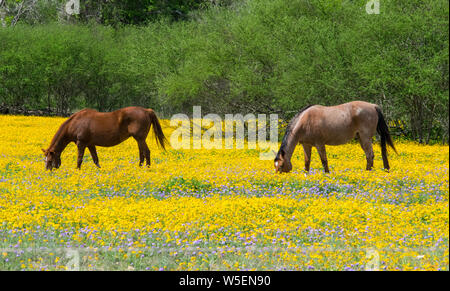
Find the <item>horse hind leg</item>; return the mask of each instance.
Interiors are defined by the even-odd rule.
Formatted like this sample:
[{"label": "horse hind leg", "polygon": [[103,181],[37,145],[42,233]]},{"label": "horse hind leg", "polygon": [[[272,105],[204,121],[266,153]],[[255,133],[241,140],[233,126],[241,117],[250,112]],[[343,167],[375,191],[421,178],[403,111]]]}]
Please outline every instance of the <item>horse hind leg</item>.
[{"label": "horse hind leg", "polygon": [[366,166],[366,170],[371,170],[373,167],[374,155],[373,150],[372,141],[371,137],[360,137],[359,140],[361,146],[365,153],[366,157],[367,164]]},{"label": "horse hind leg", "polygon": [[96,148],[95,146],[89,146],[88,148],[91,154],[94,164],[99,168],[101,168],[99,164],[99,161],[97,153]]},{"label": "horse hind leg", "polygon": [[144,139],[143,144],[143,153],[145,157],[147,167],[149,167],[151,163],[150,158],[150,151],[147,144],[146,143]]},{"label": "horse hind leg", "polygon": [[144,159],[144,156],[142,147],[140,143],[138,141],[139,155],[139,166],[141,167],[143,163]]},{"label": "horse hind leg", "polygon": [[150,166],[150,151],[146,143],[146,139],[149,131],[150,129],[150,122],[148,121],[149,122],[145,122],[145,126],[144,124],[135,122],[129,125],[128,129],[130,136],[131,134],[136,141],[137,141],[139,150],[140,161],[139,166],[142,166],[145,158],[147,166]]},{"label": "horse hind leg", "polygon": [[150,166],[150,151],[146,143],[145,139],[143,140],[137,140],[138,144],[140,160],[139,166],[142,166],[145,158],[146,161],[146,165],[149,166]]}]

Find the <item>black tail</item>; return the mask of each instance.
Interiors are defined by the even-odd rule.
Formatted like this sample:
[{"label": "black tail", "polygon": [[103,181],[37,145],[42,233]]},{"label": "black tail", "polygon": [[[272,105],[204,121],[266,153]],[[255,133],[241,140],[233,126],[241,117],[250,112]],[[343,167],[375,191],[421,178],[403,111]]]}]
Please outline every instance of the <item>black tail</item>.
[{"label": "black tail", "polygon": [[388,170],[390,169],[387,157],[387,154],[386,143],[398,154],[393,143],[391,136],[389,132],[389,129],[386,123],[383,115],[380,108],[377,105],[376,109],[378,116],[377,131],[379,134],[381,138],[381,145],[384,168]]},{"label": "black tail", "polygon": [[165,150],[165,144],[169,142],[167,141],[166,137],[165,137],[158,119],[156,115],[152,109],[147,109],[147,110],[149,113],[152,125],[153,125],[153,129],[157,143]]}]

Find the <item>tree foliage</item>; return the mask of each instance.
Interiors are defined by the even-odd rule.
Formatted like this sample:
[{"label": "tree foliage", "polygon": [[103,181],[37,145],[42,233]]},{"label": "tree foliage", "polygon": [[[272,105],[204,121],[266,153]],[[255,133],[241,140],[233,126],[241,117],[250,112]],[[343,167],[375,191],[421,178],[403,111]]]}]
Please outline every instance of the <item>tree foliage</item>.
[{"label": "tree foliage", "polygon": [[[390,123],[406,136],[425,143],[434,140],[448,141],[449,64],[448,49],[448,1],[394,0],[380,0],[380,14],[367,14],[365,10],[366,1],[309,0],[186,1],[85,1],[81,15],[68,21],[18,21],[15,27],[0,28],[0,106],[36,109],[53,109],[62,115],[84,107],[108,110],[130,105],[140,105],[154,108],[166,116],[180,112],[192,113],[192,105],[201,105],[204,112],[227,113],[278,113],[283,119],[289,119],[301,108],[308,104],[332,105],[354,100],[364,100],[380,104]],[[186,18],[172,16],[175,10],[191,16]]]}]

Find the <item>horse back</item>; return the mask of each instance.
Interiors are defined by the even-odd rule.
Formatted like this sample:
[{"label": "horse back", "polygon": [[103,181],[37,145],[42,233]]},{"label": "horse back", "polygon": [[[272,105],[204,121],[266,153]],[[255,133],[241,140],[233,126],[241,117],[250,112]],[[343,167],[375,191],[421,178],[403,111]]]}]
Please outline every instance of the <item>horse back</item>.
[{"label": "horse back", "polygon": [[118,144],[129,137],[123,132],[125,131],[122,125],[122,116],[119,111],[107,112],[101,112],[91,109],[84,109],[74,115],[68,127],[68,131],[70,135],[75,142],[80,141],[88,145],[111,146]]},{"label": "horse back", "polygon": [[357,133],[361,132],[374,135],[378,118],[376,110],[377,105],[361,101],[355,101],[335,106],[330,106],[314,105],[301,116],[298,122],[299,124],[298,129],[301,143],[313,144],[336,145],[345,144],[355,137]]}]

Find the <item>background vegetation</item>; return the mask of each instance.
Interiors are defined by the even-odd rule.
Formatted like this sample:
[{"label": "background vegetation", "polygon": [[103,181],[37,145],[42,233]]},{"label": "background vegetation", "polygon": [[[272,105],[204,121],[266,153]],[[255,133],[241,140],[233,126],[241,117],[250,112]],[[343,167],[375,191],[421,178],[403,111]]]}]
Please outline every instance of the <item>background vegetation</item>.
[{"label": "background vegetation", "polygon": [[80,15],[66,15],[64,0],[0,0],[0,108],[3,113],[24,112],[38,110],[48,114],[66,115],[86,106],[105,111],[131,105],[137,105],[154,108],[162,118],[181,112],[192,114],[192,105],[202,105],[203,112],[226,113],[277,113],[287,120],[306,104],[332,105],[353,100],[364,100],[380,104],[387,117],[399,133],[421,142],[448,142],[449,134],[449,45],[448,22],[449,2],[444,0],[380,0],[380,14],[367,14],[365,8],[367,1],[321,0],[215,0],[175,0],[103,1],[80,0]]}]

